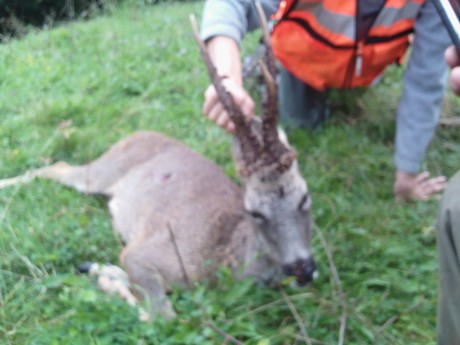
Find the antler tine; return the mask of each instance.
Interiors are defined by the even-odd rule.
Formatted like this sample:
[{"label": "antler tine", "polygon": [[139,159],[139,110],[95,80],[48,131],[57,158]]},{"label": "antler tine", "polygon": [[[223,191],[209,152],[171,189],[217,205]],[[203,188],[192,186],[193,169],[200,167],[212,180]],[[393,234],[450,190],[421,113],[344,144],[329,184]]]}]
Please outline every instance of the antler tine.
[{"label": "antler tine", "polygon": [[[263,100],[264,123],[264,141],[267,134],[276,130],[277,114],[278,111],[277,106],[277,98],[276,69],[276,64],[271,45],[267,22],[264,11],[260,2],[256,0],[256,5],[263,35],[263,41],[265,48],[265,63],[259,60],[259,64],[264,78],[267,89],[267,93]],[[266,126],[274,128],[265,128]]]},{"label": "antler tine", "polygon": [[263,113],[262,126],[264,147],[267,154],[266,159],[272,163],[276,162],[279,171],[284,171],[290,166],[295,158],[295,152],[291,150],[280,141],[277,126],[277,116],[278,112],[277,97],[278,92],[276,80],[277,69],[274,55],[272,49],[267,22],[264,11],[259,1],[256,0],[256,5],[263,34],[263,41],[265,49],[265,62],[259,59],[259,65],[267,88],[267,92],[263,100]]},{"label": "antler tine", "polygon": [[255,3],[258,14],[262,32],[263,34],[263,41],[265,48],[265,58],[267,66],[272,78],[276,78],[277,69],[276,68],[275,58],[273,53],[267,21],[264,10],[259,0],[256,0]]}]

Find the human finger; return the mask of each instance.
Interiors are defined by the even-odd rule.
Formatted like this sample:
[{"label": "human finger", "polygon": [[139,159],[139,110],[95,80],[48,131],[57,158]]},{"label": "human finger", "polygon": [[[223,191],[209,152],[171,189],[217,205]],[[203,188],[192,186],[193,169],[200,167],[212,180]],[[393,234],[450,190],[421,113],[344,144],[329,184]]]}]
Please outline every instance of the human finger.
[{"label": "human finger", "polygon": [[230,120],[226,112],[222,112],[216,120],[215,123],[220,127],[224,129],[226,129],[227,125]]},{"label": "human finger", "polygon": [[429,178],[430,174],[428,171],[425,171],[421,173],[416,176],[415,180],[415,184],[418,184]]},{"label": "human finger", "polygon": [[236,133],[235,132],[235,126],[233,122],[231,121],[229,121],[226,126],[225,129],[228,132],[232,134]]},{"label": "human finger", "polygon": [[202,109],[203,114],[207,117],[209,113],[214,106],[218,103],[220,103],[218,98],[217,93],[213,85],[209,85],[204,94],[204,101]]},{"label": "human finger", "polygon": [[460,67],[457,67],[453,68],[451,73],[450,80],[451,89],[455,94],[460,95]]},{"label": "human finger", "polygon": [[458,55],[457,51],[453,45],[452,45],[448,47],[445,52],[445,59],[448,65],[452,68],[453,68],[460,65],[460,58]]},{"label": "human finger", "polygon": [[213,105],[213,107],[207,112],[209,113],[205,114],[208,118],[214,122],[216,122],[219,117],[220,117],[222,113],[226,113],[221,103],[218,102]]},{"label": "human finger", "polygon": [[446,188],[447,182],[444,180],[440,180],[430,179],[429,181],[425,181],[423,184],[422,188],[423,192],[422,191],[423,195],[429,197],[441,192]]},{"label": "human finger", "polygon": [[254,110],[254,102],[247,92],[241,87],[235,83],[230,79],[224,80],[224,85],[226,89],[231,95],[234,101],[236,106],[240,109],[245,116],[252,117]]}]

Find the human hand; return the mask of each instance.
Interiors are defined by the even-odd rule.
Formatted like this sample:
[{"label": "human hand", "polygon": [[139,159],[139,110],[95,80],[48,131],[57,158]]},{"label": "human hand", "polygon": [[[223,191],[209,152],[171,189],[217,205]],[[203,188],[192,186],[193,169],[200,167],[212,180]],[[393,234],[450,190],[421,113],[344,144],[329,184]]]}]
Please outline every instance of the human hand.
[{"label": "human hand", "polygon": [[450,80],[451,87],[454,93],[455,93],[460,96],[460,58],[454,46],[452,45],[446,49],[445,55],[445,59],[448,65],[452,68]]},{"label": "human hand", "polygon": [[447,180],[445,176],[430,177],[430,173],[426,171],[418,174],[413,174],[398,170],[397,170],[395,178],[394,189],[394,193],[397,201],[422,201],[427,200],[435,196],[439,193],[443,191],[447,183]]},{"label": "human hand", "polygon": [[[202,110],[204,115],[214,122],[229,133],[234,133],[235,129],[234,124],[229,117],[227,112],[224,108],[218,97],[215,87],[211,85],[205,90],[203,109]],[[234,100],[236,105],[239,107],[245,116],[252,117],[254,110],[254,102],[247,92],[230,77],[226,77],[221,81],[226,90],[230,93]]]}]

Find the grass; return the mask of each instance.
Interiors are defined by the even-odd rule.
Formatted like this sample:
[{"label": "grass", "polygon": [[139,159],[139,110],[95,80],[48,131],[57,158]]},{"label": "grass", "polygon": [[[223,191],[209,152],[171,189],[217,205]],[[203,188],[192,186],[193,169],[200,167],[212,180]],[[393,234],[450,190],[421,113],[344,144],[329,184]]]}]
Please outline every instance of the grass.
[{"label": "grass", "polygon": [[[313,215],[333,257],[345,297],[341,298],[319,235],[313,239],[321,276],[315,283],[302,290],[286,289],[285,296],[278,290],[254,286],[251,281],[235,282],[225,269],[218,272],[218,284],[199,283],[190,292],[176,288],[171,297],[179,317],[170,324],[159,319],[148,325],[137,321],[137,313],[117,297],[102,294],[91,277],[75,275],[75,266],[84,261],[116,262],[122,244],[112,232],[105,199],[81,195],[50,181],[37,180],[27,185],[0,190],[0,344],[224,344],[223,332],[247,344],[265,345],[306,343],[301,331],[304,327],[313,343],[334,344],[338,342],[343,302],[347,316],[345,344],[434,344],[437,285],[437,270],[434,223],[437,201],[396,206],[392,196],[394,116],[401,88],[401,70],[392,67],[378,87],[359,95],[347,94],[334,98],[333,118],[317,132],[291,131],[288,136],[299,153],[299,163],[313,193]],[[201,13],[202,2],[151,6],[125,6],[87,22],[78,22],[32,33],[20,40],[11,40],[0,47],[0,178],[10,177],[57,160],[82,163],[96,157],[119,139],[138,129],[154,129],[178,139],[216,162],[233,178],[234,170],[229,151],[230,138],[201,116],[202,95],[208,81],[188,24],[188,13]],[[423,167],[450,176],[459,168],[459,136],[455,129],[442,127],[438,130]],[[458,101],[448,96],[445,107],[446,115],[458,115]],[[249,52],[258,37],[252,35],[244,49]],[[290,307],[298,313],[297,321]]]}]

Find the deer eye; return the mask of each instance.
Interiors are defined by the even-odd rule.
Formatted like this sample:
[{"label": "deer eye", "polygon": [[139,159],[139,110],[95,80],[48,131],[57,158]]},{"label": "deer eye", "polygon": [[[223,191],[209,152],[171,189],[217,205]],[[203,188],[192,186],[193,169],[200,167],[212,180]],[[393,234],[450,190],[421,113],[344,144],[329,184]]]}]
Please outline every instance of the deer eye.
[{"label": "deer eye", "polygon": [[250,216],[252,217],[255,222],[259,224],[264,223],[267,219],[263,214],[257,211],[247,211]]},{"label": "deer eye", "polygon": [[307,194],[305,194],[301,199],[301,200],[299,203],[298,210],[305,213],[309,211],[311,207],[311,199],[309,195]]}]

